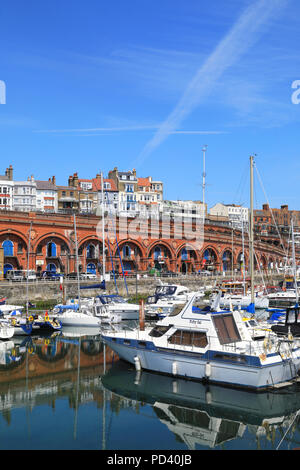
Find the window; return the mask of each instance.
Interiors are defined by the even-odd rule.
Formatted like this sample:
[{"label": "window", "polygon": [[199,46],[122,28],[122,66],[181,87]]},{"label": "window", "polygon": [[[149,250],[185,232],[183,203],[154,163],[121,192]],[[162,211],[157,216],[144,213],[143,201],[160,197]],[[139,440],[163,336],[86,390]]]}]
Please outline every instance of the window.
[{"label": "window", "polygon": [[213,316],[213,320],[217,333],[219,340],[221,344],[226,344],[236,342],[241,340],[239,333],[232,314],[219,315]]},{"label": "window", "polygon": [[175,333],[168,338],[168,342],[171,344],[183,346],[193,346],[197,347],[204,348],[206,347],[208,343],[206,333],[204,332],[199,332],[190,330],[182,330],[178,329]]},{"label": "window", "polygon": [[5,240],[2,244],[2,246],[4,250],[4,256],[13,256],[13,242],[9,240]]},{"label": "window", "polygon": [[128,192],[133,192],[133,185],[131,184],[126,184],[125,191]]},{"label": "window", "polygon": [[129,257],[131,255],[131,251],[130,246],[126,245],[123,248],[123,256],[125,257]]},{"label": "window", "polygon": [[149,336],[152,337],[160,337],[164,335],[171,327],[172,326],[161,326],[157,325],[150,331]]}]

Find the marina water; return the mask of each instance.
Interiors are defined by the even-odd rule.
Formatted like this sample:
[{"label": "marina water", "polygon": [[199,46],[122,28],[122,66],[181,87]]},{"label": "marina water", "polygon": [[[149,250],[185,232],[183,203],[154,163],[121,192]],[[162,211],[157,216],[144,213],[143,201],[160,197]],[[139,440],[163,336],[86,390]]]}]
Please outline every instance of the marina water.
[{"label": "marina water", "polygon": [[222,450],[293,449],[300,446],[300,433],[298,415],[300,408],[300,386],[295,385],[281,392],[256,393],[210,385],[143,371],[138,372],[129,364],[122,361],[101,341],[101,334],[81,335],[74,329],[50,336],[14,338],[0,343],[0,449],[9,449],[127,450]]}]

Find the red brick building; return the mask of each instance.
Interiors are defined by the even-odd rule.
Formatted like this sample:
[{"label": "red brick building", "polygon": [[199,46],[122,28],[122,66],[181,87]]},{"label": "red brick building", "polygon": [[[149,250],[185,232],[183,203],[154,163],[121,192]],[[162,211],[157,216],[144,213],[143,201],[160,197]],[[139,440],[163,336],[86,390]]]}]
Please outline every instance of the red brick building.
[{"label": "red brick building", "polygon": [[[122,270],[121,260],[125,270],[147,271],[154,266],[165,271],[182,272],[196,272],[200,269],[208,269],[212,271],[219,271],[235,269],[240,270],[242,262],[242,237],[240,231],[232,229],[226,225],[207,220],[204,232],[195,242],[190,235],[195,232],[195,224],[192,220],[189,227],[171,220],[169,225],[157,220],[154,223],[149,219],[138,222],[134,219],[117,218],[105,221],[106,272],[113,268],[118,271]],[[29,213],[6,211],[0,211],[0,246],[4,252],[4,271],[11,269],[27,269],[27,250],[29,249],[29,268],[38,271],[49,270],[66,273],[75,271],[76,259],[74,229],[74,220],[72,215],[62,214]],[[80,271],[94,270],[101,273],[102,257],[102,221],[100,216],[76,214],[76,222]],[[255,242],[256,261],[264,270],[283,262],[284,253],[277,236],[260,236]],[[247,268],[249,258],[247,238],[245,244],[245,264]],[[31,227],[31,238],[29,243],[30,225]]]}]

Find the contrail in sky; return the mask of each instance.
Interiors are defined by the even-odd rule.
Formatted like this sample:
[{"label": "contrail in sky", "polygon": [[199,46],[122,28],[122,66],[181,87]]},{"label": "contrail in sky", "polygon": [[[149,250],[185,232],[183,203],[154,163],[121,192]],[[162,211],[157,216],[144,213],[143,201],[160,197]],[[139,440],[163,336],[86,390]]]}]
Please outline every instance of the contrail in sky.
[{"label": "contrail in sky", "polygon": [[201,101],[211,90],[217,86],[218,81],[224,72],[231,66],[258,40],[260,32],[264,24],[277,14],[285,7],[289,0],[259,0],[251,4],[241,15],[228,33],[221,41],[199,69],[194,77],[189,84],[173,110],[159,128],[151,140],[149,140],[135,162],[134,167],[140,165],[171,133],[172,135],[186,117],[199,105]]}]

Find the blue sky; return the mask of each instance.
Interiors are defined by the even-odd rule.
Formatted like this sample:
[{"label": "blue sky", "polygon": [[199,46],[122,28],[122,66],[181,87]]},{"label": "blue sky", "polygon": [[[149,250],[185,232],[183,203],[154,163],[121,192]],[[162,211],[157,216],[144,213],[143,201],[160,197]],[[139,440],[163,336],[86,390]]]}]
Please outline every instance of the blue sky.
[{"label": "blue sky", "polygon": [[1,174],[9,164],[13,165],[15,179],[23,179],[32,174],[38,179],[46,179],[55,174],[58,184],[66,184],[68,176],[77,170],[81,178],[93,177],[101,170],[106,174],[115,166],[122,170],[136,168],[139,176],[151,176],[163,181],[166,199],[202,199],[202,146],[207,143],[206,164],[207,181],[206,198],[209,208],[217,202],[249,204],[249,154],[257,154],[256,163],[264,188],[256,181],[254,206],[259,207],[267,199],[274,208],[286,203],[293,209],[300,209],[299,181],[300,167],[300,106],[292,103],[292,83],[300,78],[300,3],[296,0],[187,0],[110,0],[64,1],[12,0],[0,3],[1,79],[6,83],[6,104],[0,104]]}]

